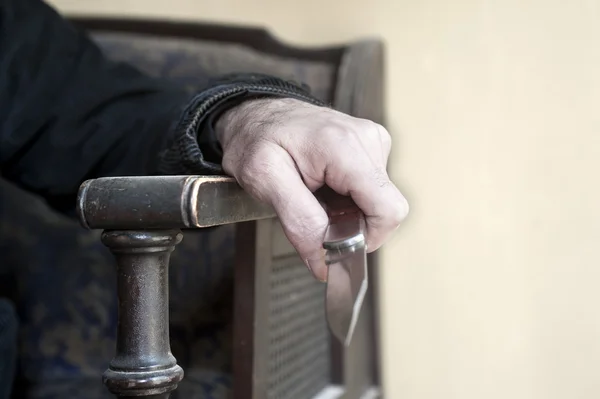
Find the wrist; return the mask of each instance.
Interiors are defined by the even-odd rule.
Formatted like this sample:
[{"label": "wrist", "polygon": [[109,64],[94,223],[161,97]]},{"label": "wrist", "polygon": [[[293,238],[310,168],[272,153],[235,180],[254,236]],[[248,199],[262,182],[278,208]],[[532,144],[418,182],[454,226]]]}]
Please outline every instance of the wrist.
[{"label": "wrist", "polygon": [[214,129],[216,138],[222,147],[226,147],[232,135],[236,133],[251,122],[253,115],[259,114],[259,110],[263,111],[261,115],[265,116],[271,113],[273,103],[280,102],[285,102],[290,99],[274,98],[260,98],[258,99],[248,99],[230,108],[221,114],[217,119],[214,125]]}]

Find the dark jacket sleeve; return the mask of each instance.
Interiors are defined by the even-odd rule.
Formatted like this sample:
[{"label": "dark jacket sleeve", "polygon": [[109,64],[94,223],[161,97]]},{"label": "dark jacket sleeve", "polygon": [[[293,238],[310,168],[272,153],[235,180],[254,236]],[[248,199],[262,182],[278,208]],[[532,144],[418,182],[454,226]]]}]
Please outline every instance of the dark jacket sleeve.
[{"label": "dark jacket sleeve", "polygon": [[249,75],[228,77],[213,81],[211,85],[193,96],[167,82],[145,76],[133,67],[107,60],[94,43],[41,0],[0,0],[0,169],[3,176],[28,190],[43,196],[55,206],[73,204],[77,189],[83,180],[100,176],[191,173],[204,174],[220,173],[220,150],[211,126],[221,112],[245,99],[268,96],[294,97],[320,105],[304,87],[272,77]]}]

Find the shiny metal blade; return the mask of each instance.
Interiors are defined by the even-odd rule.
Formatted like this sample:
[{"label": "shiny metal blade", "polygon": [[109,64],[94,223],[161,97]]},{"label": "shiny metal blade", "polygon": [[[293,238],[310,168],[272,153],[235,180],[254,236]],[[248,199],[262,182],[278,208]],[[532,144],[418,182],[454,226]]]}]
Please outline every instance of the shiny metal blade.
[{"label": "shiny metal blade", "polygon": [[350,212],[336,215],[330,218],[330,224],[323,247],[326,251],[326,263],[328,267],[328,275],[326,299],[326,310],[329,327],[334,335],[346,346],[350,344],[368,286],[368,279],[365,234],[364,235],[365,225],[363,214],[359,212]]}]

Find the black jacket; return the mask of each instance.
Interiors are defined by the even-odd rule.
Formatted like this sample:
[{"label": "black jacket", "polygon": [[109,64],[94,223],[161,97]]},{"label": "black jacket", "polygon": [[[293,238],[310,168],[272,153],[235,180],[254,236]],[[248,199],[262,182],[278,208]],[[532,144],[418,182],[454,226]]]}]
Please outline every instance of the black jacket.
[{"label": "black jacket", "polygon": [[214,137],[212,126],[216,115],[231,106],[250,97],[267,96],[294,97],[318,104],[303,87],[271,77],[251,75],[227,77],[213,81],[210,86],[190,98],[189,94],[167,82],[145,76],[133,67],[109,61],[92,41],[40,0],[0,0],[0,169],[3,177],[46,198],[55,207],[66,211],[75,205],[74,198],[81,182],[86,179],[101,176],[154,174],[205,174],[220,173],[220,147]]}]

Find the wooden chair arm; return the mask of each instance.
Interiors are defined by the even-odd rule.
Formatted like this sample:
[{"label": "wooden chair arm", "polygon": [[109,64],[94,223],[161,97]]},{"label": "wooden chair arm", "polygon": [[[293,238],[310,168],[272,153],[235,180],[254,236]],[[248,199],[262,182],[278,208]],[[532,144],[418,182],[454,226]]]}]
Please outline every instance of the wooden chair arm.
[{"label": "wooden chair arm", "polygon": [[233,178],[222,176],[136,176],[134,177],[109,177],[90,180],[83,183],[79,191],[77,204],[80,222],[88,229],[164,229],[201,228],[274,217],[275,213],[271,207],[256,200],[241,188]]}]

